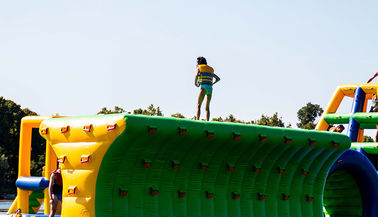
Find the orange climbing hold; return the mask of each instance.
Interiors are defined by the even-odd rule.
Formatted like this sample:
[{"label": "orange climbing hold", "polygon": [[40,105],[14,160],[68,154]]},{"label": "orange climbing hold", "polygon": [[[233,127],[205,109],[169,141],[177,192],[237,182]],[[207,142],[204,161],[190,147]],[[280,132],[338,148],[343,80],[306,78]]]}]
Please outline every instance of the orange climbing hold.
[{"label": "orange climbing hold", "polygon": [[68,195],[74,195],[76,193],[77,189],[77,187],[75,186],[69,186],[68,189]]},{"label": "orange climbing hold", "polygon": [[86,163],[90,162],[89,161],[90,155],[82,155],[81,158],[81,164]]},{"label": "orange climbing hold", "polygon": [[86,132],[90,132],[92,128],[92,124],[88,125],[87,125],[83,127],[83,131]]},{"label": "orange climbing hold", "polygon": [[107,131],[110,131],[116,129],[117,125],[118,124],[114,124],[112,125],[107,125]]},{"label": "orange climbing hold", "polygon": [[58,162],[60,163],[64,163],[66,159],[66,155],[63,155],[58,157]]},{"label": "orange climbing hold", "polygon": [[47,135],[48,133],[48,128],[42,128],[41,131],[42,136],[43,135]]},{"label": "orange climbing hold", "polygon": [[67,133],[69,130],[69,126],[68,125],[61,128],[61,133]]}]

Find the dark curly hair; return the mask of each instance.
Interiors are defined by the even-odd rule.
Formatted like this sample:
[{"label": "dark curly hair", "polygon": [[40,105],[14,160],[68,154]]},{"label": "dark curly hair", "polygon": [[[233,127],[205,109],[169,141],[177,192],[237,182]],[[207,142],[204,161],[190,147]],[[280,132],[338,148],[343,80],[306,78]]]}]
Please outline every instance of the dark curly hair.
[{"label": "dark curly hair", "polygon": [[200,57],[197,58],[197,63],[198,65],[205,64],[207,65],[207,61],[206,61],[205,57],[200,56]]}]

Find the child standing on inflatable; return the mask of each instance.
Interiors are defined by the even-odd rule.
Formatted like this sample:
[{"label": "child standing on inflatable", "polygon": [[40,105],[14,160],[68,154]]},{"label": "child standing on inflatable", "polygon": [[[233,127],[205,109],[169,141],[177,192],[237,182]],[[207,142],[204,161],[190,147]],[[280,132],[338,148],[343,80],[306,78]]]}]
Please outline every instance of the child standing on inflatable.
[{"label": "child standing on inflatable", "polygon": [[[206,109],[207,114],[206,115],[206,120],[209,121],[210,117],[210,103],[212,95],[212,85],[220,81],[220,78],[215,74],[214,73],[214,69],[211,67],[207,65],[207,60],[203,57],[198,57],[197,60],[197,73],[195,77],[195,86],[199,87],[200,85],[200,92],[198,98],[197,109],[197,113],[196,120],[200,120],[201,106],[204,99],[205,95],[207,96]],[[213,78],[216,78],[215,82],[213,82]]]}]

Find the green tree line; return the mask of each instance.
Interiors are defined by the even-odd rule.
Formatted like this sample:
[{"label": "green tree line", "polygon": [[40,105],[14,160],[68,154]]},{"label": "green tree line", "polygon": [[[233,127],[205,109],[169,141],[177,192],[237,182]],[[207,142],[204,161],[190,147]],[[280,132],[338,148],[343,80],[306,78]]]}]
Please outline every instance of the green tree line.
[{"label": "green tree line", "polygon": [[[20,127],[21,119],[25,116],[34,115],[38,115],[38,114],[26,108],[24,109],[19,105],[10,100],[0,97],[0,175],[0,194],[10,194],[16,192],[15,182],[17,178],[18,164],[18,153],[19,147]],[[31,175],[36,176],[41,176],[44,163],[45,153],[45,141],[39,134],[38,129],[34,129],[32,133],[32,148],[33,150],[31,156]]]},{"label": "green tree line", "polygon": [[[15,182],[17,178],[18,164],[18,155],[20,131],[20,124],[21,120],[24,116],[35,115],[39,115],[27,108],[23,108],[11,100],[0,97],[0,184],[0,199],[3,194],[16,194]],[[38,129],[34,129],[32,136],[31,173],[32,176],[41,176],[45,157],[45,140],[39,134]],[[283,118],[276,112],[271,116],[263,114],[260,118],[246,121],[239,119],[232,114],[225,117],[221,117],[213,118],[212,121],[263,125],[277,127],[291,127],[291,123],[284,123]],[[316,118],[320,116],[323,110],[318,104],[308,103],[300,109],[297,114],[298,120],[297,127],[305,129],[314,129]],[[163,112],[160,107],[157,107],[152,104],[146,108],[142,108],[134,109],[131,113],[137,115],[164,116]],[[125,109],[116,105],[112,110],[104,107],[96,114],[100,115],[103,114],[126,113]],[[176,113],[169,116],[176,118],[188,118],[180,113]],[[189,119],[194,119],[194,117],[190,117]]]}]

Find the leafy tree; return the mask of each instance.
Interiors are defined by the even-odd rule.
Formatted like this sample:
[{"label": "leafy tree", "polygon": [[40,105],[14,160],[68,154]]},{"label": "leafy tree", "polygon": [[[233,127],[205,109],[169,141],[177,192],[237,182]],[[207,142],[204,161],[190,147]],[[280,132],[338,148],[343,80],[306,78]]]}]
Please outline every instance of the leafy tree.
[{"label": "leafy tree", "polygon": [[122,113],[126,112],[123,108],[116,106],[115,105],[114,110],[109,109],[109,110],[105,107],[102,108],[100,112],[96,113],[99,114],[109,114]]},{"label": "leafy tree", "polygon": [[219,118],[213,118],[212,121],[223,122],[224,122],[223,118],[221,117],[217,117]]},{"label": "leafy tree", "polygon": [[160,111],[160,107],[155,108],[153,104],[152,104],[146,109],[139,108],[134,110],[133,113],[134,114],[139,114],[153,116],[163,116],[163,114],[161,110]]},{"label": "leafy tree", "polygon": [[363,141],[364,142],[374,142],[374,139],[372,137],[368,136],[364,136]]},{"label": "leafy tree", "polygon": [[225,122],[234,122],[238,121],[231,113],[229,116],[225,118]]},{"label": "leafy tree", "polygon": [[314,122],[316,118],[322,114],[323,113],[323,109],[317,104],[313,104],[310,102],[305,106],[298,110],[297,115],[299,122],[297,125],[299,128],[308,129],[314,129],[316,125]]},{"label": "leafy tree", "polygon": [[[21,106],[10,100],[0,97],[0,175],[1,173],[0,182],[0,192],[7,193],[14,193],[16,189],[14,184],[17,177],[18,161],[18,155],[21,119],[25,116],[30,115],[38,115],[27,108],[22,109]],[[31,175],[37,176],[41,176],[42,166],[44,165],[45,145],[45,141],[39,134],[37,129],[33,129],[32,136],[32,143],[31,164],[36,165],[31,168]]]},{"label": "leafy tree", "polygon": [[176,114],[172,114],[171,117],[178,118],[185,118],[185,116],[183,114],[179,113],[174,113]]},{"label": "leafy tree", "polygon": [[250,122],[246,122],[242,120],[240,120],[234,117],[234,115],[230,114],[229,116],[224,119],[222,117],[214,118],[213,117],[212,121],[224,122],[239,123],[246,123],[246,124]]},{"label": "leafy tree", "polygon": [[[282,117],[278,117],[278,113],[277,112],[273,114],[274,115],[270,117],[265,115],[262,115],[260,119],[253,121],[251,121],[252,124],[263,125],[267,126],[284,127],[286,126],[282,119]],[[291,127],[291,125],[290,124],[285,127],[287,127]]]},{"label": "leafy tree", "polygon": [[246,123],[242,120],[240,120],[236,118],[231,114],[223,120],[226,122],[241,123]]},{"label": "leafy tree", "polygon": [[0,174],[4,174],[5,176],[0,177],[0,193],[3,192],[7,192],[7,193],[11,192],[11,190],[9,186],[13,186],[13,183],[11,183],[11,179],[10,179],[8,171],[11,169],[8,162],[9,160],[7,156],[3,153],[1,146],[0,148],[0,170]]}]

